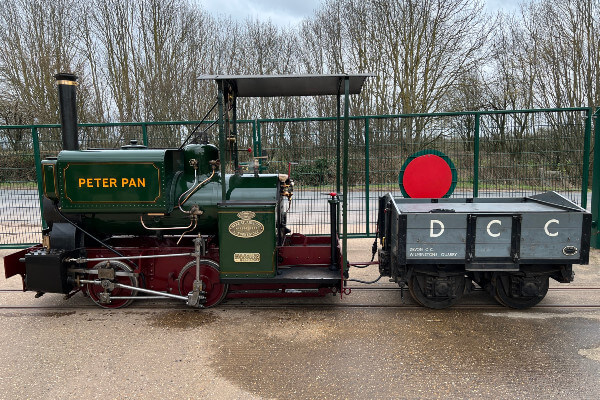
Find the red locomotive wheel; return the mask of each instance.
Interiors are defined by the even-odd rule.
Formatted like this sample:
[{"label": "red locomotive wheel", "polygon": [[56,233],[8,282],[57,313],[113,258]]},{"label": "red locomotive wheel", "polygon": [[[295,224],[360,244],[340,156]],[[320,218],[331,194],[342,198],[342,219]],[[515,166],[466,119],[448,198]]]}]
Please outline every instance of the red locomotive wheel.
[{"label": "red locomotive wheel", "polygon": [[[226,297],[228,289],[228,285],[220,282],[219,266],[215,261],[205,259],[200,261],[200,279],[203,283],[204,290],[206,293],[206,302],[203,304],[205,308],[216,306]],[[196,261],[191,261],[183,267],[178,278],[180,295],[187,296],[193,289],[193,283],[196,277]]]},{"label": "red locomotive wheel", "polygon": [[[110,303],[102,302],[100,296],[106,291],[101,285],[93,284],[86,284],[86,290],[92,301],[101,307],[106,308],[121,308],[130,305],[133,301],[133,299],[111,299]],[[94,269],[111,267],[116,273],[121,272],[132,273],[133,269],[123,262],[117,261],[113,261],[109,262],[105,261],[95,265]],[[129,297],[136,296],[137,291],[129,289],[117,288],[110,290],[106,290],[110,295],[112,297]],[[138,287],[138,279],[134,276],[116,276],[112,282],[116,282],[125,285],[136,287]]]}]

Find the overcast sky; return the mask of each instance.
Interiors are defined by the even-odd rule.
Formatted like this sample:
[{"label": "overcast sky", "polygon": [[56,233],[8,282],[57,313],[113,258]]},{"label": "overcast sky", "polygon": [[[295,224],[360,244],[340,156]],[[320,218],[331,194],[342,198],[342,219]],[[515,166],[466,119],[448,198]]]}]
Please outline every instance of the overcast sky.
[{"label": "overcast sky", "polygon": [[[265,21],[269,19],[277,25],[282,26],[296,25],[303,19],[312,15],[314,10],[318,8],[322,0],[194,0],[201,4],[204,9],[213,15],[221,15],[232,16],[234,19],[242,21],[249,17],[256,18]],[[513,11],[517,9],[521,0],[484,0],[485,6],[488,11],[496,11],[502,9],[509,11]]]}]

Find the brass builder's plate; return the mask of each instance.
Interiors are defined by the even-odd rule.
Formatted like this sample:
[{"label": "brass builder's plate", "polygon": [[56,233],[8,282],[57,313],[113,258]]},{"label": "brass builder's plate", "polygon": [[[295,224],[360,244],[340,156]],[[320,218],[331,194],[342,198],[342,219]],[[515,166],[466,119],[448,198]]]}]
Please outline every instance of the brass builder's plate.
[{"label": "brass builder's plate", "polygon": [[255,262],[256,263],[260,262],[260,253],[234,253],[234,262],[239,263],[251,263]]}]

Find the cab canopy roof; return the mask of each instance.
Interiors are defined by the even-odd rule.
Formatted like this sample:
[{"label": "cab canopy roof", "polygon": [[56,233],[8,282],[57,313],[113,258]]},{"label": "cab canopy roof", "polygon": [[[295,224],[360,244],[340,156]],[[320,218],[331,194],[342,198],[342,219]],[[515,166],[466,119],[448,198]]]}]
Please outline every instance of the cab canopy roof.
[{"label": "cab canopy roof", "polygon": [[344,95],[344,80],[349,79],[349,94],[360,94],[365,78],[375,76],[371,74],[327,74],[311,75],[307,74],[305,75],[208,75],[202,76],[198,79],[204,80],[227,81],[234,86],[235,93],[237,97],[262,97],[295,96]]}]

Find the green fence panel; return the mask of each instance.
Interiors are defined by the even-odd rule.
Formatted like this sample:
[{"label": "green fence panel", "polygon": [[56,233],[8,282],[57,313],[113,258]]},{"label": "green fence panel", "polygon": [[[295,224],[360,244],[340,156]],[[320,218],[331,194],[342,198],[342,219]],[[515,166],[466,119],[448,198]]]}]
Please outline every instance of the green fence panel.
[{"label": "green fence panel", "polygon": [[41,239],[41,224],[39,196],[36,175],[35,160],[37,159],[32,138],[32,127],[0,127],[0,248],[11,248],[26,247],[31,244],[39,243]]},{"label": "green fence panel", "polygon": [[[457,170],[457,185],[452,197],[505,197],[524,196],[554,190],[582,206],[587,207],[592,119],[592,110],[585,108],[422,114],[354,117],[350,119],[348,191],[348,231],[350,236],[373,236],[376,232],[377,206],[378,197],[388,192],[401,197],[398,178],[401,166],[411,154],[424,150],[439,150],[451,158]],[[261,159],[261,173],[290,173],[296,182],[293,199],[289,206],[288,224],[293,231],[308,234],[325,234],[329,232],[328,193],[337,190],[337,118],[303,118],[299,119],[270,119],[239,121],[237,142],[240,163],[252,172],[253,157],[267,155],[267,159]],[[36,126],[0,127],[0,247],[16,248],[39,242],[41,221],[36,164],[41,159],[59,154],[62,144],[59,125],[40,125]],[[176,122],[160,122],[79,124],[80,147],[84,149],[103,148],[118,148],[134,140],[153,148],[177,147],[196,128],[192,141],[217,143],[218,128],[210,121],[180,121]]]},{"label": "green fence panel", "polygon": [[[413,153],[427,149],[441,151],[452,159],[457,169],[457,186],[452,197],[520,197],[553,190],[586,208],[588,201],[588,181],[590,129],[590,114],[587,108],[535,110],[356,117],[352,119],[350,127],[350,170],[348,178],[349,221],[348,232],[353,236],[373,236],[376,230],[377,198],[388,192],[401,197],[398,185],[398,175],[403,162]],[[270,159],[269,171],[283,170],[285,162],[292,161],[297,164],[292,170],[292,177],[296,180],[295,193],[288,219],[293,230],[308,234],[323,234],[328,232],[327,192],[336,191],[336,122],[334,118],[278,119],[260,120],[260,140]]]}]

